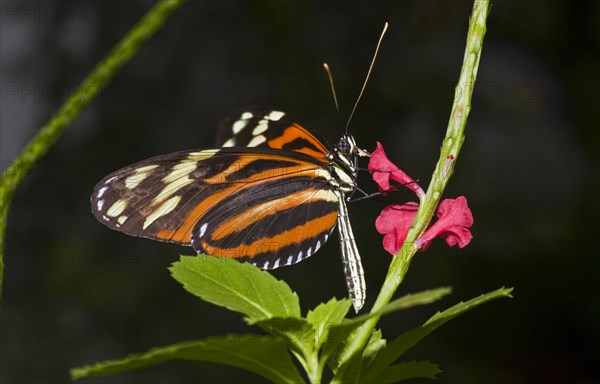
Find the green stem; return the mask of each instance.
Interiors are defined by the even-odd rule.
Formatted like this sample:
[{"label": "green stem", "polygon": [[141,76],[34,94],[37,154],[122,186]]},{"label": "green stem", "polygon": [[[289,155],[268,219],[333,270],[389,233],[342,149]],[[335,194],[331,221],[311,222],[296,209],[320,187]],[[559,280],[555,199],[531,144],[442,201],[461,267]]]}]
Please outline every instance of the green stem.
[{"label": "green stem", "polygon": [[311,384],[320,384],[322,376],[322,367],[319,363],[318,354],[313,352],[310,357],[310,361],[308,363],[310,368],[307,372],[308,377]]},{"label": "green stem", "polygon": [[[389,303],[404,277],[412,259],[418,248],[415,243],[418,238],[427,228],[452,173],[459,153],[464,140],[464,131],[471,106],[471,100],[479,63],[486,27],[486,21],[489,10],[489,0],[475,0],[471,16],[464,58],[459,80],[455,90],[455,97],[445,137],[442,144],[441,153],[425,196],[421,201],[418,212],[401,249],[391,262],[385,281],[373,307],[372,312],[377,311]],[[353,359],[362,351],[379,319],[375,317],[363,324],[347,343],[340,356],[340,370],[346,364],[352,364]]]},{"label": "green stem", "polygon": [[301,344],[295,344],[291,349],[291,351],[294,355],[304,370],[307,376],[309,384],[320,384],[322,375],[322,367],[319,363],[318,354],[314,350],[312,351],[306,350],[305,345]]},{"label": "green stem", "polygon": [[43,156],[78,115],[99,93],[110,81],[120,68],[130,60],[144,43],[159,29],[170,15],[187,0],[160,0],[148,12],[93,70],[66,101],[48,123],[46,123],[22,151],[2,176],[0,183],[0,296],[1,298],[4,266],[3,259],[4,240],[8,213],[11,201],[17,188],[39,160]]}]

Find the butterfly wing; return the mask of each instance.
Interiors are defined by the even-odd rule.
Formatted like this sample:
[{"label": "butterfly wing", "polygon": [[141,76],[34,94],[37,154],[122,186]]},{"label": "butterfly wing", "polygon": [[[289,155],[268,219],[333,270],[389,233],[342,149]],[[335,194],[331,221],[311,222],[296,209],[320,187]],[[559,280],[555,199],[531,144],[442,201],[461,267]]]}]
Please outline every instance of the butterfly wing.
[{"label": "butterfly wing", "polygon": [[325,137],[293,115],[267,107],[256,107],[242,109],[232,113],[220,122],[217,134],[217,146],[230,147],[247,147],[279,149],[301,153],[311,156],[316,161],[323,163],[330,162],[325,156],[333,149]]},{"label": "butterfly wing", "polygon": [[111,228],[132,235],[192,246],[198,252],[250,261],[263,268],[268,269],[295,263],[313,254],[327,239],[337,221],[338,196],[327,169],[312,158],[302,153],[261,148],[222,148],[193,151],[183,151],[148,159],[114,172],[98,183],[93,192],[91,201],[93,213],[99,221]]}]

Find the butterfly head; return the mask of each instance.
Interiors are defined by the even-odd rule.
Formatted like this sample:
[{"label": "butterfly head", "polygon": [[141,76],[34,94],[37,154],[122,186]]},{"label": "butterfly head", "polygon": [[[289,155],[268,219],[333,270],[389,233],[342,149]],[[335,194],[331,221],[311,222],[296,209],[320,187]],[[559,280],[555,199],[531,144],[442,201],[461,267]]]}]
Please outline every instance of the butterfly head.
[{"label": "butterfly head", "polygon": [[352,156],[356,151],[356,144],[353,136],[345,134],[341,137],[336,146],[336,149],[339,154],[343,156]]},{"label": "butterfly head", "polygon": [[[336,172],[338,173],[347,175],[347,177],[341,177],[341,179],[345,179],[344,184],[351,185],[353,190],[355,184],[355,180],[357,176],[357,158],[360,151],[357,147],[353,136],[345,133],[340,139],[328,156],[335,165],[336,163]],[[342,170],[342,173],[338,172]]]},{"label": "butterfly head", "polygon": [[350,169],[356,165],[356,160],[359,152],[357,146],[355,140],[352,135],[348,134],[344,134],[339,140],[335,147],[333,157],[339,159],[343,163],[347,164]]}]

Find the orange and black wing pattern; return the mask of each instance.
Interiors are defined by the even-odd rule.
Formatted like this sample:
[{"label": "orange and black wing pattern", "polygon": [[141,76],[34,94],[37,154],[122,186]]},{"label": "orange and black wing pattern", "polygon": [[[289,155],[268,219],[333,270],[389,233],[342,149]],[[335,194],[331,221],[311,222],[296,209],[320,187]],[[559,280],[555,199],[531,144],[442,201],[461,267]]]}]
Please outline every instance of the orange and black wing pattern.
[{"label": "orange and black wing pattern", "polygon": [[97,219],[108,227],[130,235],[191,246],[199,253],[248,261],[264,269],[272,269],[296,263],[314,254],[328,239],[337,224],[339,229],[342,259],[349,294],[357,311],[363,306],[366,292],[363,269],[348,217],[346,198],[356,189],[357,151],[353,137],[346,133],[334,148],[316,131],[292,116],[280,111],[262,107],[235,111],[220,123],[216,148],[182,151],[150,158],[113,172],[96,185],[91,196],[92,211]]},{"label": "orange and black wing pattern", "polygon": [[301,153],[310,156],[316,161],[327,164],[330,160],[325,157],[332,149],[326,138],[293,115],[266,107],[254,107],[250,109],[243,109],[230,114],[220,122],[217,134],[216,146],[231,147],[269,148]]},{"label": "orange and black wing pattern", "polygon": [[295,263],[313,254],[325,243],[336,224],[338,200],[334,186],[330,182],[330,173],[316,159],[303,153],[265,148],[216,148],[193,151],[183,151],[147,159],[112,173],[96,185],[91,198],[92,210],[99,221],[113,229],[132,235],[193,246],[197,252],[251,262],[265,270]]}]

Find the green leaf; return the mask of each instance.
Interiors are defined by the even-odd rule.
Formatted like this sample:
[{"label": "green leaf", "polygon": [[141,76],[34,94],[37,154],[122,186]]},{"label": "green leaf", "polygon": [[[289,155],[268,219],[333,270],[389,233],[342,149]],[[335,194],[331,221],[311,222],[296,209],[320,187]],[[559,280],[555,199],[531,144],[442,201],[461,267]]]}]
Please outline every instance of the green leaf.
[{"label": "green leaf", "polygon": [[503,297],[512,298],[511,292],[515,289],[502,287],[494,291],[479,296],[466,302],[461,302],[450,308],[442,312],[438,312],[429,319],[423,326],[430,326],[437,322],[440,325],[465,312],[475,307],[495,299]]},{"label": "green leaf", "polygon": [[322,303],[313,310],[308,312],[306,319],[308,322],[312,324],[316,331],[315,336],[315,343],[317,350],[326,341],[331,327],[337,325],[343,321],[352,304],[352,300],[347,298],[339,301],[333,297],[331,300],[326,303]]},{"label": "green leaf", "polygon": [[183,256],[169,268],[173,277],[182,284],[186,290],[206,301],[244,314],[249,322],[254,322],[274,317],[300,317],[300,309],[298,297],[285,282],[278,280],[267,272],[260,269],[249,263],[241,263],[229,258],[221,258],[205,255]]},{"label": "green leaf", "polygon": [[365,382],[380,382],[380,375],[408,350],[416,344],[422,339],[440,326],[459,315],[475,307],[495,299],[503,297],[511,297],[512,288],[501,288],[497,290],[480,296],[466,302],[462,302],[442,312],[438,312],[421,326],[412,329],[406,332],[388,344],[388,346],[380,352],[377,358],[371,365],[367,367],[362,378]]},{"label": "green leaf", "polygon": [[[348,319],[337,325],[330,327],[327,338],[324,345],[322,353],[322,358],[330,359],[331,356],[336,356],[339,350],[347,340],[351,339],[351,334],[356,331],[359,326],[368,319],[361,316],[359,320],[355,321],[355,319]],[[337,368],[337,362],[332,369],[335,373]]]},{"label": "green leaf", "polygon": [[390,314],[397,311],[421,305],[425,305],[434,302],[451,293],[451,287],[442,287],[439,288],[428,290],[413,294],[408,294],[389,303],[377,311],[355,317],[351,319],[347,319],[335,327],[338,328],[352,328],[352,330],[356,328],[366,321],[374,317],[378,317],[383,315]]},{"label": "green leaf", "polygon": [[382,384],[395,383],[401,381],[416,378],[436,379],[438,374],[442,372],[439,368],[438,364],[432,363],[429,361],[411,361],[409,362],[403,362],[393,365],[385,370],[379,377],[377,383]]},{"label": "green leaf", "polygon": [[321,349],[325,344],[325,347],[319,355],[319,366],[322,371],[327,363],[335,370],[335,364],[330,363],[330,358],[336,347],[345,337],[338,336],[335,340],[329,338],[331,328],[341,323],[344,319],[352,304],[352,300],[347,298],[339,301],[333,298],[326,303],[322,303],[312,310],[307,313],[307,320],[312,323],[315,329],[315,339],[314,341],[316,350]]},{"label": "green leaf", "polygon": [[74,368],[70,372],[72,379],[78,379],[90,376],[104,376],[133,370],[177,359],[207,361],[238,367],[255,373],[277,383],[297,383],[303,381],[288,352],[284,341],[270,336],[246,334],[247,335],[228,335],[224,337],[212,337],[202,340],[187,341],[163,347],[155,348],[145,353],[139,354],[133,354],[118,360],[110,360],[92,365]]},{"label": "green leaf", "polygon": [[452,293],[452,287],[439,287],[441,288],[432,289],[412,294],[408,294],[390,302],[375,313],[381,315],[387,314],[417,306],[429,304],[439,300],[445,296]]},{"label": "green leaf", "polygon": [[371,335],[367,345],[364,350],[361,362],[361,367],[365,367],[375,360],[379,352],[387,346],[387,342],[382,336],[381,330],[375,330]]},{"label": "green leaf", "polygon": [[382,334],[380,330],[375,330],[370,337],[367,345],[363,351],[362,355],[355,355],[352,359],[352,363],[342,368],[344,371],[337,372],[338,364],[337,357],[336,355],[335,363],[330,361],[330,367],[338,379],[340,376],[349,377],[358,377],[360,370],[372,362],[376,357],[381,349],[385,348],[387,341],[382,338]]},{"label": "green leaf", "polygon": [[[360,362],[360,366],[366,366],[375,358],[380,349],[384,348],[386,344],[386,340],[382,338],[382,334],[380,330],[375,330],[371,335],[368,343],[363,352],[362,356],[356,356],[354,361]],[[323,354],[327,356],[329,365],[334,374],[337,372],[338,364],[339,363],[335,352],[339,352],[339,347],[332,351],[326,347]],[[341,341],[336,344],[330,342],[325,346],[337,347],[341,346]],[[329,358],[332,352],[334,352],[334,358]],[[353,364],[353,368],[358,368],[358,364]],[[339,328],[334,330],[335,331],[341,330]],[[343,338],[339,337],[345,341],[346,337]]]},{"label": "green leaf", "polygon": [[[442,297],[451,293],[451,287],[442,287],[403,296],[389,303],[379,310],[350,319],[346,320],[330,329],[330,336],[324,349],[323,354],[328,358],[335,353],[336,349],[342,347],[342,342],[350,338],[352,333],[366,321],[372,318],[421,305],[429,304],[442,298]],[[343,370],[337,371],[333,369],[335,373],[335,380],[339,382],[346,382],[361,365],[362,355],[356,354],[351,361]]]},{"label": "green leaf", "polygon": [[301,353],[304,356],[308,356],[314,349],[315,332],[316,331],[312,324],[301,318],[278,318],[276,317],[255,322],[254,325],[260,326],[262,328],[266,331],[275,336],[281,337],[287,341],[289,347],[294,350]]},{"label": "green leaf", "polygon": [[317,365],[315,343],[315,337],[316,329],[306,319],[300,318],[270,318],[253,324],[259,326],[274,336],[284,339],[288,347],[292,352],[307,373],[316,371]]}]

